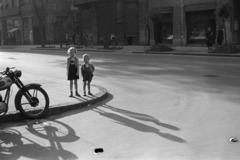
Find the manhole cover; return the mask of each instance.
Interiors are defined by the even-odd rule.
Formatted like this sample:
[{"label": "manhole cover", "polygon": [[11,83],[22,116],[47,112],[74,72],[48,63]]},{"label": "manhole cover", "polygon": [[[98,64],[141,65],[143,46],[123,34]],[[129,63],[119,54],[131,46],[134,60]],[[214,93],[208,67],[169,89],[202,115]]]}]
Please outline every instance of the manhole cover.
[{"label": "manhole cover", "polygon": [[94,151],[96,154],[103,153],[105,151],[101,148],[96,148]]},{"label": "manhole cover", "polygon": [[214,75],[208,74],[210,75],[203,75],[203,77],[220,77],[218,75]]}]

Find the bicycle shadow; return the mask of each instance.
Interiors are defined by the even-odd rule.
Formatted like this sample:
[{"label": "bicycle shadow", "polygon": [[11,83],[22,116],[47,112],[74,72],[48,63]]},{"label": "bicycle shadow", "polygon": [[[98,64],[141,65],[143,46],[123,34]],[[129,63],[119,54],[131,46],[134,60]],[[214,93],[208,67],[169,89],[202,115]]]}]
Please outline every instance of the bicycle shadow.
[{"label": "bicycle shadow", "polygon": [[[56,123],[60,126],[49,125],[43,124],[50,121],[46,121],[42,123],[37,123],[33,121],[33,122],[28,123],[26,129],[31,133],[39,137],[49,140],[50,147],[43,146],[28,138],[22,135],[19,131],[12,129],[8,129],[0,130],[0,155],[1,159],[18,159],[21,157],[26,157],[32,159],[40,160],[44,159],[59,160],[59,157],[64,160],[70,160],[79,159],[76,155],[71,152],[66,150],[62,148],[61,142],[71,142],[75,141],[79,139],[79,137],[75,135],[75,133],[73,129],[67,125],[61,122],[55,121],[51,121],[51,123]],[[64,137],[58,137],[60,131],[58,130],[61,129],[61,131],[64,126],[66,128]],[[24,144],[24,140],[28,142],[27,144]]]}]

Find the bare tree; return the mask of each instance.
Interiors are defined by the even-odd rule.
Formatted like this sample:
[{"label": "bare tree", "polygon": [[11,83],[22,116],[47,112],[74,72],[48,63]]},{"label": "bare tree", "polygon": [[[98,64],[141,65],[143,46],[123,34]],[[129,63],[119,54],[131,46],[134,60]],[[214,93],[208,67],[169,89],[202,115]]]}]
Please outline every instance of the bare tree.
[{"label": "bare tree", "polygon": [[227,3],[223,4],[220,9],[219,12],[219,17],[223,18],[222,19],[224,30],[225,37],[226,47],[228,45],[227,42],[227,36],[225,23],[225,19],[228,19],[230,15],[230,5],[227,1]]},{"label": "bare tree", "polygon": [[71,12],[71,8],[70,7],[72,3],[72,1],[66,0],[31,0],[30,3],[27,4],[23,14],[29,14],[33,16],[38,22],[40,31],[41,47],[45,47],[45,38],[46,34],[44,29],[47,24],[51,22],[57,21],[57,16],[62,14],[64,12]]}]

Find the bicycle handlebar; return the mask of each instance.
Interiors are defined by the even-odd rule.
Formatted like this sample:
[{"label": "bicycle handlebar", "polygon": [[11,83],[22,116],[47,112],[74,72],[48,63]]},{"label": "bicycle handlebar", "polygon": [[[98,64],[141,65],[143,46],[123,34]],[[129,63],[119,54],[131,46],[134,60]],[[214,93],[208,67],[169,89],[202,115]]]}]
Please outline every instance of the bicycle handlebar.
[{"label": "bicycle handlebar", "polygon": [[14,67],[6,67],[5,71],[1,72],[0,73],[0,74],[4,75],[9,72],[12,71],[10,70],[16,68]]}]

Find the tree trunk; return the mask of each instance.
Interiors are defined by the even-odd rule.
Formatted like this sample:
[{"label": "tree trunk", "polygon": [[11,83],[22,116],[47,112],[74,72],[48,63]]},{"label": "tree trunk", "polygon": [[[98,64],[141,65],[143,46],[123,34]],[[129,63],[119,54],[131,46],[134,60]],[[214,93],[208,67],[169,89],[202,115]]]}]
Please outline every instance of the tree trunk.
[{"label": "tree trunk", "polygon": [[224,30],[225,42],[225,46],[228,46],[227,42],[227,38],[226,29],[224,17],[222,17],[223,26]]},{"label": "tree trunk", "polygon": [[103,22],[103,31],[104,45],[104,49],[109,49],[109,42],[108,44],[110,37],[110,35],[108,35],[107,16],[106,17],[107,13],[106,15],[107,8],[106,5],[105,0],[101,0],[102,4],[101,3],[102,7]]},{"label": "tree trunk", "polygon": [[41,23],[40,27],[40,31],[41,43],[41,47],[45,47],[45,41],[44,36],[45,38],[44,33],[44,28],[43,30],[44,27]]},{"label": "tree trunk", "polygon": [[[44,22],[45,16],[44,18],[44,15],[42,19],[41,16],[39,14],[38,10],[36,6],[37,5],[35,1],[36,0],[31,1],[33,2],[34,9],[38,19],[40,28],[40,33],[41,43],[41,47],[45,47],[45,43],[44,36],[45,38],[44,33],[44,28],[43,30],[44,24],[43,26]],[[42,9],[43,15],[45,13],[44,10],[44,6],[43,1],[41,1],[42,3]]]}]

